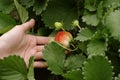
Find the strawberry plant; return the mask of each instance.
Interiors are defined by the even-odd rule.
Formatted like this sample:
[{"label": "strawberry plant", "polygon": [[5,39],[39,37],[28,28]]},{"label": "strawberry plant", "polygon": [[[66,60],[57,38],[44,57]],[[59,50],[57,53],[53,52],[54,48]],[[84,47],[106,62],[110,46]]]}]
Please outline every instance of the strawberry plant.
[{"label": "strawberry plant", "polygon": [[[25,66],[25,63],[23,59],[18,56],[9,56],[3,59],[0,59],[0,80],[17,80],[15,79],[22,80],[58,80],[120,80],[120,24],[120,0],[0,0],[0,33],[1,35],[8,31],[9,30],[17,24],[19,24],[23,23],[32,18],[36,19],[36,23],[35,27],[30,30],[29,33],[34,35],[45,36],[50,36],[55,37],[55,39],[45,46],[44,50],[43,51],[43,57],[46,62],[48,66],[44,73],[42,69],[35,71],[37,70],[33,68],[33,64],[34,60],[33,57],[31,57],[29,66],[28,70]],[[45,78],[41,77],[40,78],[41,74],[44,74]]]}]

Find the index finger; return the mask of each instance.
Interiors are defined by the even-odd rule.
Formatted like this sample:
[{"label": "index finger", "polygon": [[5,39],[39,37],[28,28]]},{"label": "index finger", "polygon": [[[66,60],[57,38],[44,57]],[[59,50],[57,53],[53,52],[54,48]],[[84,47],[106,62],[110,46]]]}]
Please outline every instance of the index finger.
[{"label": "index finger", "polygon": [[36,36],[37,44],[39,45],[44,44],[48,44],[51,38],[49,37],[40,36]]}]

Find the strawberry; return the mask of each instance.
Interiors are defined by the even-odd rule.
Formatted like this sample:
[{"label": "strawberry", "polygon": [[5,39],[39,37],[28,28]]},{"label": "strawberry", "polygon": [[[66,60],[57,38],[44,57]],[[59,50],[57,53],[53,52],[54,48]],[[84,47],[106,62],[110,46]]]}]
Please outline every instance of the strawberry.
[{"label": "strawberry", "polygon": [[73,38],[70,32],[64,31],[60,31],[56,34],[55,39],[55,41],[60,43],[61,44],[66,47],[69,47],[70,46],[70,42]]},{"label": "strawberry", "polygon": [[56,28],[56,30],[58,30],[62,29],[63,24],[60,22],[55,22],[55,24],[54,24]]}]

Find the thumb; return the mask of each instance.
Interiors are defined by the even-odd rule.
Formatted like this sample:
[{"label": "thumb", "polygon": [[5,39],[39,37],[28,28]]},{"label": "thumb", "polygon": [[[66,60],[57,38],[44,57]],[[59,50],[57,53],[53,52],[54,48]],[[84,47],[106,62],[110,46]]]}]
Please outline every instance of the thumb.
[{"label": "thumb", "polygon": [[21,25],[23,28],[23,29],[25,32],[30,29],[35,25],[35,20],[33,19],[29,20],[28,22],[24,23]]}]

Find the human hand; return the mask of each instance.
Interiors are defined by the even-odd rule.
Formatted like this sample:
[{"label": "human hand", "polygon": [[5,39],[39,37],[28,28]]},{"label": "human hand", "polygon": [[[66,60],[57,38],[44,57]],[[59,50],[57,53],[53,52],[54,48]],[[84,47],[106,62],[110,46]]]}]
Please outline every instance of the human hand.
[{"label": "human hand", "polygon": [[[32,35],[28,34],[26,34],[27,31],[35,25],[35,21],[36,20],[32,19],[31,20],[23,24],[19,25],[17,25],[12,29],[6,33],[1,36],[0,39],[0,45],[1,43],[0,50],[0,58],[6,57],[10,55],[18,55],[22,57],[26,63],[27,67],[28,67],[30,57],[33,56],[34,56],[35,59],[40,60],[38,59],[43,59],[42,55],[42,51],[44,47],[44,45],[48,43],[50,38],[49,37],[37,36]],[[46,62],[40,61],[35,61],[34,63],[34,67],[38,67],[43,68],[47,66],[45,63]]]}]

